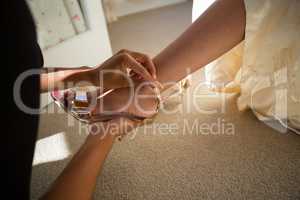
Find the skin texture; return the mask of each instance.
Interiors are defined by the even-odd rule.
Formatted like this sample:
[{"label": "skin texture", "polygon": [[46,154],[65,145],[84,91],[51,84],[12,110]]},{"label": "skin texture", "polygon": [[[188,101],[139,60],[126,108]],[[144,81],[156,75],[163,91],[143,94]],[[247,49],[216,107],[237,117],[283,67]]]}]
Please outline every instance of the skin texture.
[{"label": "skin texture", "polygon": [[125,118],[119,118],[107,123],[103,124],[105,132],[102,132],[95,135],[90,134],[87,138],[85,142],[80,149],[74,156],[68,165],[57,179],[49,190],[41,199],[58,200],[72,199],[73,200],[83,200],[92,199],[93,191],[96,183],[97,177],[101,170],[105,160],[112,147],[116,137],[130,131],[136,124],[132,121]]},{"label": "skin texture", "polygon": [[107,112],[107,113],[118,114],[118,113],[131,114],[137,117],[142,118],[147,118],[151,117],[156,113],[158,102],[157,96],[153,88],[146,84],[147,85],[136,84],[134,88],[130,89],[131,88],[120,88],[115,90],[104,97],[98,100],[96,107],[92,115],[98,115]]},{"label": "skin texture", "polygon": [[155,57],[153,61],[157,69],[157,74],[158,80],[163,84],[180,81],[188,75],[187,68],[189,68],[191,73],[210,63],[212,61],[216,59],[231,49],[244,40],[246,21],[246,14],[244,2],[243,0],[217,0],[214,4],[193,23],[184,33]]},{"label": "skin texture", "polygon": [[[91,115],[83,115],[81,117],[84,121],[88,120],[90,124],[97,122],[110,121],[108,120],[114,119],[121,116],[129,118],[135,120],[141,120],[153,117],[157,112],[159,101],[155,88],[147,82],[139,82],[131,87],[120,88],[112,90],[104,96],[100,98],[99,97],[102,93],[100,90],[87,92],[87,96],[88,102],[86,107],[85,105],[85,109],[91,111]],[[67,90],[64,94],[63,99],[59,100],[67,108],[71,109],[72,106],[74,106],[75,92],[74,90]]]},{"label": "skin texture", "polygon": [[[95,67],[65,68],[45,68],[42,73],[40,77],[41,91],[44,92],[52,91],[54,89],[65,89],[76,86],[84,86],[89,85],[100,86],[106,90],[120,88],[128,86],[128,82],[126,78],[128,73],[127,70],[131,70],[131,74],[140,80],[149,81],[159,85],[159,84],[156,80],[156,70],[154,65],[151,59],[147,55],[127,50],[122,50],[110,58],[100,65]],[[111,73],[112,70],[118,73]]]},{"label": "skin texture", "polygon": [[[176,40],[160,53],[153,59],[157,72],[157,78],[160,82],[165,83],[172,81],[176,82],[182,79],[187,75],[186,68],[190,67],[192,72],[204,66],[234,47],[244,39],[245,27],[246,20],[245,15],[245,8],[243,0],[218,0],[192,25]],[[99,136],[113,129],[108,129],[97,136],[90,135],[79,151],[75,156],[50,189],[43,199],[56,199],[54,200],[65,199],[79,200],[91,199],[94,188],[96,183],[96,179],[111,148],[115,139],[115,134],[106,137],[100,141]],[[121,128],[114,132],[118,134],[123,134],[131,130],[120,121],[124,120],[134,126],[134,122],[125,118],[119,118],[105,124],[107,126],[114,123]],[[114,102],[110,106],[117,106],[118,96],[128,97],[125,90],[119,90],[110,97]]]}]

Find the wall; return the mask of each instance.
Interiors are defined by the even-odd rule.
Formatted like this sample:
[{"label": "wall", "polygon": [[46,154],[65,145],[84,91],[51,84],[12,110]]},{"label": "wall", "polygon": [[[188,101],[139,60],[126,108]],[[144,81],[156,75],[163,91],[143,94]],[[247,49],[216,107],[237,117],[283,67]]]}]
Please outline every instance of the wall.
[{"label": "wall", "polygon": [[112,53],[104,15],[101,2],[100,0],[87,0],[82,1],[83,11],[87,20],[88,24],[90,30],[86,32],[74,37],[69,39],[58,45],[43,52],[45,61],[45,66],[71,66],[90,65],[94,65],[98,63],[111,56]]},{"label": "wall", "polygon": [[[89,29],[87,32],[80,34],[61,43],[51,48],[44,51],[43,52],[46,67],[58,67],[56,66],[64,67],[87,66],[94,66],[102,62],[106,59],[110,57],[112,54],[107,28],[103,10],[101,0],[82,0],[83,11],[88,23]],[[46,94],[42,95],[41,105],[42,107],[46,105],[51,102],[51,98]]]}]

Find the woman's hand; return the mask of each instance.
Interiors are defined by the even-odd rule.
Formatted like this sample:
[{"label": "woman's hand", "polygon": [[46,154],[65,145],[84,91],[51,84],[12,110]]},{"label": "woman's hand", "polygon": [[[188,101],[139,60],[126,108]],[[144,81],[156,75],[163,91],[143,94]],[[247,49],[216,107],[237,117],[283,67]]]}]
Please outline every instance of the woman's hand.
[{"label": "woman's hand", "polygon": [[161,87],[156,78],[156,69],[150,57],[144,54],[127,50],[122,50],[107,60],[102,64],[96,67],[88,69],[84,69],[80,71],[73,74],[67,78],[67,81],[73,81],[76,83],[90,84],[102,87],[106,90],[126,87],[130,86],[130,78],[135,79],[147,81],[151,82],[160,87]]},{"label": "woman's hand", "polygon": [[141,120],[153,117],[157,112],[159,104],[159,100],[154,88],[153,88],[147,84],[140,83],[142,84],[137,84],[133,87],[121,88],[114,90],[95,102],[93,102],[91,115],[91,119],[90,123],[93,123],[93,121],[97,121],[99,118],[103,119],[112,117],[115,118],[114,116],[122,116],[127,117],[132,119]]},{"label": "woman's hand", "polygon": [[115,89],[119,88],[128,87],[132,86],[132,81],[146,81],[150,82],[160,88],[162,88],[161,84],[156,80],[156,69],[150,57],[144,54],[136,52],[126,50],[122,50],[107,60],[102,64],[96,67],[65,68],[47,68],[42,71],[41,76],[41,91],[44,92],[51,91],[54,89],[65,89],[76,86],[88,86],[92,85],[100,87],[105,90]]}]

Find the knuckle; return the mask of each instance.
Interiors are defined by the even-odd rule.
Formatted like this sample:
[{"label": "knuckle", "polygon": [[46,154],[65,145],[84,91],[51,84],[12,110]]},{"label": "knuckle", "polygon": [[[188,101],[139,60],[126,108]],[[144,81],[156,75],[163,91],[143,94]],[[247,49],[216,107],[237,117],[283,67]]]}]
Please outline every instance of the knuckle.
[{"label": "knuckle", "polygon": [[119,56],[122,62],[123,61],[127,61],[129,59],[129,55],[126,53],[122,53],[120,54],[119,55]]},{"label": "knuckle", "polygon": [[146,60],[151,60],[150,56],[145,54],[144,57]]},{"label": "knuckle", "polygon": [[122,54],[123,53],[128,53],[128,50],[126,49],[121,49],[118,53]]}]

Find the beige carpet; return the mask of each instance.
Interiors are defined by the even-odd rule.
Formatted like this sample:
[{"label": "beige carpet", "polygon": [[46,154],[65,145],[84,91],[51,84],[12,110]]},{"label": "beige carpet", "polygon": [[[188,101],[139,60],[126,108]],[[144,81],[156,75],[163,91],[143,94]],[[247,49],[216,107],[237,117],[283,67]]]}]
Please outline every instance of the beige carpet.
[{"label": "beige carpet", "polygon": [[[233,199],[299,199],[300,195],[299,185],[300,181],[300,136],[292,133],[278,133],[257,120],[251,112],[238,112],[235,103],[235,97],[226,97],[225,113],[221,114],[220,107],[221,97],[203,96],[196,103],[204,111],[218,110],[217,114],[200,114],[193,106],[189,113],[183,112],[170,115],[160,114],[155,121],[156,126],[164,123],[171,124],[177,124],[178,129],[169,133],[159,132],[159,128],[148,128],[145,132],[140,128],[135,138],[127,137],[124,141],[115,143],[114,147],[107,160],[102,174],[99,178],[94,199]],[[72,127],[67,127],[67,117],[63,114],[43,114],[41,118],[40,131],[40,138],[45,140],[55,133],[65,131],[64,141],[70,152],[75,152],[85,138],[84,134],[79,134],[77,122]],[[70,159],[65,159],[57,161],[40,164],[33,167],[32,193],[34,200],[45,191]],[[184,132],[184,119],[190,122],[196,120],[201,124],[211,125],[221,120],[225,124],[234,123],[234,134],[227,134],[220,130],[212,133],[202,132],[195,129],[192,133]],[[61,141],[53,142],[45,146],[38,145],[37,152],[38,158],[61,156]],[[47,108],[51,109],[56,107],[52,104]],[[187,126],[192,129],[192,123]],[[188,105],[185,100],[183,105]]]},{"label": "beige carpet", "polygon": [[[220,111],[222,97],[218,96],[202,95],[191,108],[189,112],[178,112],[171,115],[159,114],[154,123],[158,126],[164,123],[177,126],[176,130],[168,134],[164,132],[160,135],[157,127],[148,128],[145,133],[141,127],[133,140],[127,137],[123,142],[116,142],[106,162],[102,173],[98,180],[97,187],[95,193],[95,199],[131,199],[135,200],[146,199],[155,199],[159,200],[172,199],[180,200],[189,199],[300,199],[300,136],[292,133],[281,134],[275,131],[256,119],[250,111],[243,113],[237,111],[234,97],[226,97],[225,112]],[[32,198],[36,199],[43,194],[69,161],[69,155],[77,150],[85,137],[78,124],[64,114],[59,114],[55,111],[55,114],[42,114],[41,119],[39,137],[36,153],[36,164],[33,169],[32,190]],[[130,16],[126,18],[125,22],[121,20],[110,29],[120,33],[122,26],[126,27],[132,19],[135,23],[130,29],[135,32],[143,33],[141,37],[134,36],[134,42],[130,47],[147,52],[154,55],[177,35],[183,27],[188,25],[191,3],[163,8],[164,13],[156,10],[138,15],[142,18]],[[204,124],[211,125],[217,123],[219,119],[225,124],[234,124],[234,134],[222,134],[222,129],[213,133],[202,132],[195,130],[189,133],[184,134],[184,122],[193,122],[195,119],[200,125]],[[129,33],[134,34],[125,28],[122,36],[112,32],[113,47],[116,52],[118,48],[128,47],[133,40],[127,40]],[[151,32],[142,27],[143,20],[152,20],[157,22],[158,26],[151,26]],[[219,112],[213,114],[205,114],[197,112],[195,106],[199,106],[202,111],[210,111],[215,109]],[[57,110],[55,104],[47,106],[47,110]],[[176,106],[177,102],[171,101],[168,106]],[[187,106],[190,100],[183,100],[183,105]],[[167,34],[171,37],[166,37],[160,34]],[[192,123],[187,127],[191,128]],[[192,91],[187,92],[191,95]]]},{"label": "beige carpet", "polygon": [[164,48],[178,36],[191,24],[192,20],[192,1],[188,1],[188,2],[176,5],[164,7],[162,8],[123,17],[119,20],[111,24],[109,24],[108,29],[111,42],[112,48],[115,53],[119,50],[125,48],[142,52],[146,53],[152,56],[154,56]]}]

